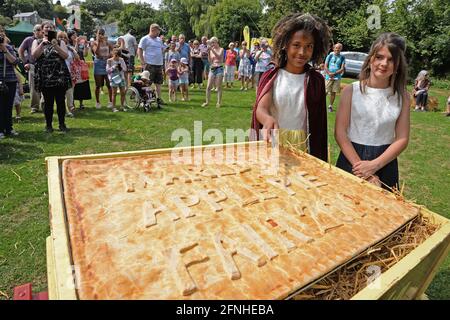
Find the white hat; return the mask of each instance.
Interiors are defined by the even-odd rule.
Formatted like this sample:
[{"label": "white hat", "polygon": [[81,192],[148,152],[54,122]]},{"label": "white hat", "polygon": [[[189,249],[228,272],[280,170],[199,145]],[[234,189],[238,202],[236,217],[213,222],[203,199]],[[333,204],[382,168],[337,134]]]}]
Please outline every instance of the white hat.
[{"label": "white hat", "polygon": [[188,64],[188,60],[184,57],[180,59],[180,61],[182,64],[186,64],[187,65]]},{"label": "white hat", "polygon": [[141,76],[141,79],[148,80],[149,80],[150,74],[151,73],[147,70],[146,70],[142,72],[140,76]]}]

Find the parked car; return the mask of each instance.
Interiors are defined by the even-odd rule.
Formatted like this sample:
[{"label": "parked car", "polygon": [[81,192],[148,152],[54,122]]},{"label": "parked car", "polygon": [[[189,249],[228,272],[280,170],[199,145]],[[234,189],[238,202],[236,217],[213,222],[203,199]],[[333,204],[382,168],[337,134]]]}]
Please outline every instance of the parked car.
[{"label": "parked car", "polygon": [[360,72],[362,68],[362,66],[368,54],[359,52],[352,52],[346,51],[348,52],[342,52],[339,54],[343,55],[346,59],[345,71],[344,76],[354,76],[358,77]]}]

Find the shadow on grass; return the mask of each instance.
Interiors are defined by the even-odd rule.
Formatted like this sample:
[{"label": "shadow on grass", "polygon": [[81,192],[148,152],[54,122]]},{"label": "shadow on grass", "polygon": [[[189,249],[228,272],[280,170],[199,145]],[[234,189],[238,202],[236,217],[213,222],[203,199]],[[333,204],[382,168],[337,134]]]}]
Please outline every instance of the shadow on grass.
[{"label": "shadow on grass", "polygon": [[25,144],[16,142],[12,139],[8,139],[0,142],[0,164],[15,164],[23,162],[32,159],[41,158],[45,151],[41,148],[29,143]]},{"label": "shadow on grass", "polygon": [[47,146],[54,152],[62,148],[66,145],[74,144],[79,140],[88,137],[96,137],[96,139],[105,140],[109,138],[113,135],[120,137],[120,130],[114,130],[110,128],[105,129],[99,128],[71,128],[69,132],[65,134],[56,130],[51,134],[42,131],[28,132],[22,132],[19,137],[3,139],[0,143],[0,162],[3,164],[15,164],[31,160],[43,158],[52,154],[39,145]]},{"label": "shadow on grass", "polygon": [[450,299],[449,278],[450,280],[450,269],[447,268],[439,271],[434,278],[433,281],[428,289],[426,293],[427,293],[430,299],[446,300]]}]

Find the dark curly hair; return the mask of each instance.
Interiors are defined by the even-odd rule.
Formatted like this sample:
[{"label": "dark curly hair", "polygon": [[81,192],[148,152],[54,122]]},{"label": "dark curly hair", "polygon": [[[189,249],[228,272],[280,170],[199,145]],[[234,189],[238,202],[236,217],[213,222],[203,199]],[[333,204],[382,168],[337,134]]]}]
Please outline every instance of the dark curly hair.
[{"label": "dark curly hair", "polygon": [[272,31],[273,47],[273,62],[281,68],[285,67],[287,62],[286,49],[287,46],[294,33],[302,30],[311,34],[314,39],[314,46],[312,60],[316,63],[321,63],[328,52],[330,47],[331,31],[325,21],[319,17],[311,14],[294,13],[286,16],[277,22]]}]

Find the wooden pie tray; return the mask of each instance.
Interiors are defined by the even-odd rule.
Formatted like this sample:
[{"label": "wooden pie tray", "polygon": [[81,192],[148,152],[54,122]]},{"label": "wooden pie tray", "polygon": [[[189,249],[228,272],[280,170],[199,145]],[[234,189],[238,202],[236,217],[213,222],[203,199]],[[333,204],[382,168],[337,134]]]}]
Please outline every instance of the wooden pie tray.
[{"label": "wooden pie tray", "polygon": [[[419,214],[421,207],[395,199],[393,195],[306,154],[279,148],[279,157],[263,143],[240,144],[68,157],[48,157],[50,207],[52,236],[48,240],[49,298],[55,299],[285,299],[343,265],[371,246],[383,240]],[[410,268],[405,274],[401,265],[390,282],[354,298],[404,297],[423,293],[434,273],[428,273],[417,286],[410,280],[404,293],[392,288],[425,261],[419,253],[416,263],[409,262]],[[434,272],[448,251],[450,227],[447,221],[437,216],[436,220],[442,225],[425,256],[435,254],[433,262],[425,265]],[[174,153],[184,151],[190,160],[204,159],[199,165],[174,163]],[[392,268],[412,257],[427,245],[427,241]]]}]

